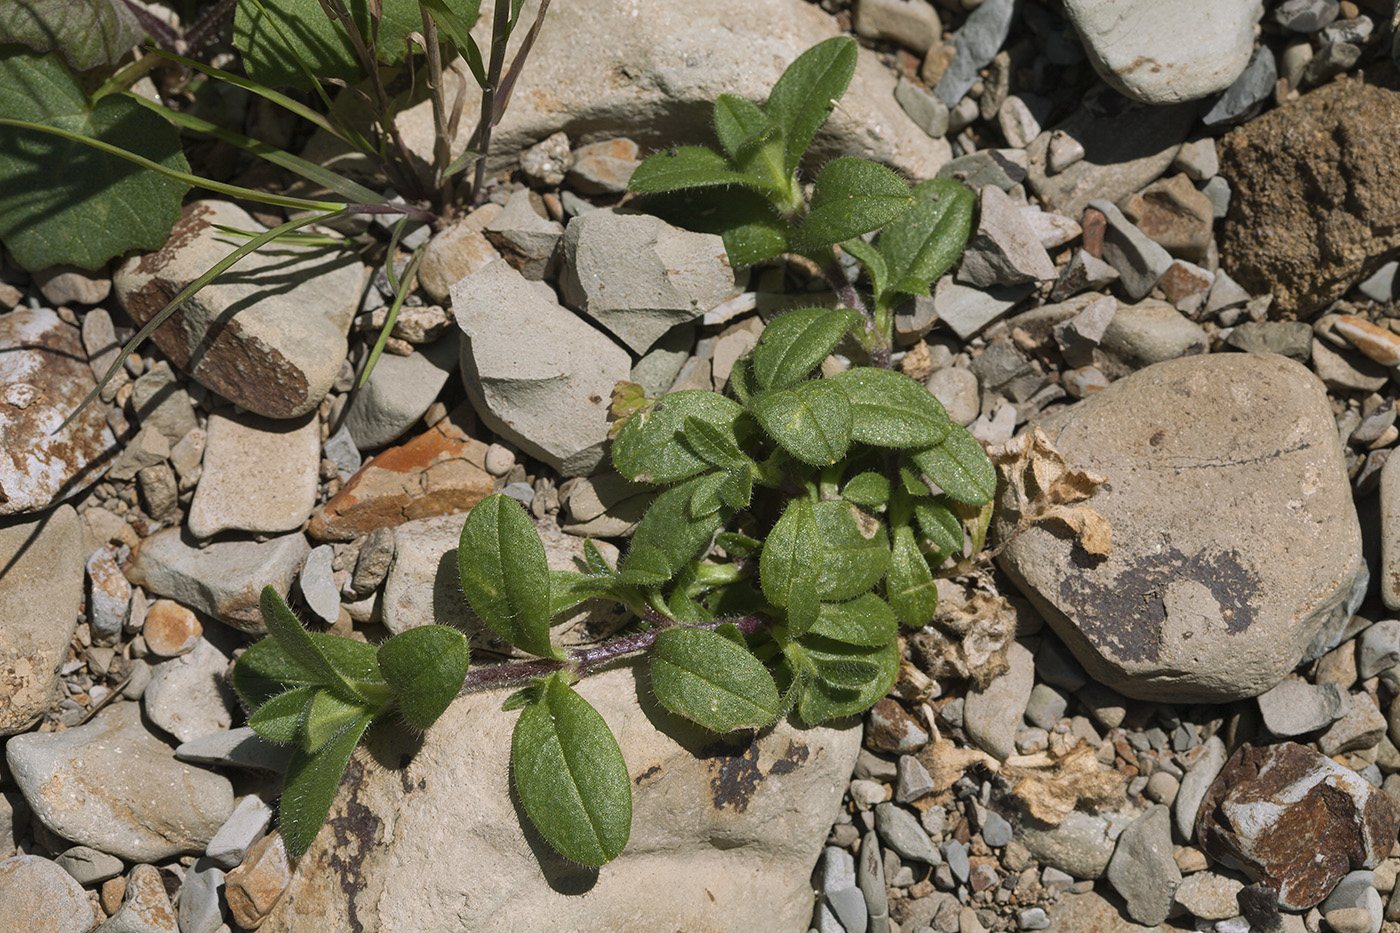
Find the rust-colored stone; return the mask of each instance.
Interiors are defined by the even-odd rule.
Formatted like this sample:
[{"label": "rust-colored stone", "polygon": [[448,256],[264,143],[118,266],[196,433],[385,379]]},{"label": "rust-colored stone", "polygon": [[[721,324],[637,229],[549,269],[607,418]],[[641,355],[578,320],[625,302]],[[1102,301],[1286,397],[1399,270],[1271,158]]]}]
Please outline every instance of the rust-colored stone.
[{"label": "rust-colored stone", "polygon": [[176,657],[187,653],[194,648],[203,632],[203,627],[193,611],[170,599],[158,599],[151,603],[141,632],[152,653],[165,657]]},{"label": "rust-colored stone", "polygon": [[281,898],[291,880],[291,865],[280,833],[273,832],[254,843],[249,849],[242,863],[227,874],[225,892],[231,916],[236,924],[245,929],[255,929],[260,926]]},{"label": "rust-colored stone", "polygon": [[1089,208],[1084,211],[1081,221],[1083,249],[1090,255],[1102,260],[1103,245],[1107,224],[1107,217],[1101,212],[1093,208]]},{"label": "rust-colored stone", "polygon": [[1204,261],[1211,240],[1213,224],[1213,209],[1210,200],[1198,190],[1184,173],[1155,182],[1120,202],[1119,206],[1127,217],[1145,234],[1168,250],[1174,256],[1195,262]]},{"label": "rust-colored stone", "polygon": [[1278,892],[1281,907],[1303,911],[1319,903],[1350,870],[1373,868],[1390,853],[1400,827],[1400,812],[1388,796],[1349,769],[1295,742],[1262,747],[1245,744],[1232,756],[1206,794],[1197,816],[1197,833],[1206,852],[1226,866],[1248,872]]},{"label": "rust-colored stone", "polygon": [[929,738],[928,734],[912,716],[893,700],[887,697],[879,701],[870,711],[865,734],[866,745],[874,750],[896,754],[912,754],[925,745]]},{"label": "rust-colored stone", "polygon": [[467,511],[493,491],[495,479],[483,469],[487,445],[470,437],[460,426],[469,416],[460,410],[407,443],[387,449],[363,466],[332,499],[313,514],[307,531],[316,540],[351,540],[378,528],[395,526],[406,521]]}]

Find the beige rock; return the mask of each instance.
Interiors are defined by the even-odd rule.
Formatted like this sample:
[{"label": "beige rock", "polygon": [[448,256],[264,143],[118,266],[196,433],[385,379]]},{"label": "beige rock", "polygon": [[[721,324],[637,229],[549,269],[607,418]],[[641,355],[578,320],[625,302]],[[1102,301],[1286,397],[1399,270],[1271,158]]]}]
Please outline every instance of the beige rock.
[{"label": "beige rock", "polygon": [[54,862],[36,855],[18,855],[0,861],[0,931],[7,933],[26,933],[30,931],[49,933],[87,933],[94,925],[94,914],[83,889],[64,869]]},{"label": "beige rock", "polygon": [[314,414],[291,420],[274,420],[253,415],[228,413],[209,415],[201,478],[189,509],[188,526],[191,533],[201,539],[229,530],[262,533],[290,532],[301,527],[315,506],[321,449],[320,424]]},{"label": "beige rock", "polygon": [[500,205],[487,203],[433,237],[425,251],[418,272],[418,282],[434,301],[444,305],[450,303],[450,289],[453,284],[481,268],[491,261],[500,258],[500,254],[485,237],[482,231],[501,211]]},{"label": "beige rock", "polygon": [[178,933],[176,916],[158,870],[150,864],[139,864],[132,869],[126,880],[125,890],[120,907],[95,933]]},{"label": "beige rock", "polygon": [[1392,610],[1400,609],[1400,457],[1390,457],[1381,469],[1379,503],[1380,509],[1381,551],[1380,590],[1385,605]]},{"label": "beige rock", "polygon": [[225,876],[225,895],[233,921],[245,929],[256,929],[263,923],[286,891],[291,878],[290,862],[280,833],[275,832],[261,838],[250,847],[241,864]]},{"label": "beige rock", "polygon": [[508,787],[509,735],[518,714],[501,711],[502,691],[458,698],[410,756],[411,737],[385,730],[353,758],[328,823],[296,868],[289,891],[261,929],[267,933],[349,929],[357,922],[363,933],[392,933],[605,930],[620,933],[681,929],[694,933],[738,930],[805,931],[814,907],[810,876],[858,753],[861,730],[856,726],[797,730],[785,721],[733,746],[638,701],[636,673],[625,666],[585,679],[576,689],[598,710],[617,736],[633,780],[633,816],[630,842],[618,859],[594,872],[558,858],[536,835],[523,832]]},{"label": "beige rock", "polygon": [[170,599],[156,599],[150,605],[141,631],[147,646],[154,654],[166,657],[176,657],[188,653],[198,642],[204,628],[193,611]]}]

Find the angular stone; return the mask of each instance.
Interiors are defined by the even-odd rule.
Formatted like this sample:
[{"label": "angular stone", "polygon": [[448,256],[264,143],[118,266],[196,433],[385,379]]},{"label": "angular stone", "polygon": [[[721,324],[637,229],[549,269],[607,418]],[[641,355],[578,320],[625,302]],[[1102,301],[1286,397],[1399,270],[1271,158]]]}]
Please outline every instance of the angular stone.
[{"label": "angular stone", "polygon": [[560,288],[566,301],[604,327],[635,352],[644,353],[676,325],[696,319],[735,293],[735,280],[722,240],[713,234],[695,233],[674,227],[654,216],[642,214],[619,214],[607,209],[574,217],[564,234],[565,266]]},{"label": "angular stone", "polygon": [[1400,457],[1391,457],[1382,468],[1379,485],[1380,547],[1380,590],[1383,601],[1387,608],[1394,610],[1400,609]]},{"label": "angular stone", "polygon": [[114,551],[109,547],[101,547],[90,555],[86,564],[89,587],[87,608],[89,628],[95,643],[107,645],[115,642],[120,635],[130,607],[132,592],[130,584],[117,566]]},{"label": "angular stone", "polygon": [[0,316],[0,517],[37,511],[78,494],[101,476],[116,454],[116,441],[106,422],[105,406],[97,401],[87,406],[62,432],[53,433],[96,386],[78,328],[63,322],[56,313],[48,309],[23,307]]},{"label": "angular stone", "polygon": [[142,469],[159,463],[169,458],[171,452],[169,440],[154,426],[142,428],[126,445],[113,463],[107,474],[109,479],[128,481],[134,478]]},{"label": "angular stone", "polygon": [[1134,368],[1139,368],[1169,360],[1207,353],[1210,339],[1202,328],[1165,303],[1152,299],[1146,299],[1131,305],[1121,305],[1105,330],[1100,343],[1103,351]]},{"label": "angular stone", "polygon": [[980,190],[978,225],[967,245],[956,277],[958,281],[974,287],[1011,286],[1055,278],[1056,270],[1038,236],[1017,207],[1001,189],[989,184]]},{"label": "angular stone", "polygon": [[25,731],[49,708],[58,677],[58,672],[76,628],[83,597],[84,579],[81,526],[72,507],[64,505],[41,515],[0,522],[0,587],[0,683],[0,737]]},{"label": "angular stone", "polygon": [[1278,893],[1280,906],[1297,912],[1317,905],[1350,870],[1376,867],[1394,845],[1400,817],[1396,804],[1350,769],[1293,742],[1264,747],[1245,744],[1236,751],[1210,789],[1197,818],[1197,830],[1207,853],[1230,868],[1250,870]]},{"label": "angular stone", "polygon": [[571,187],[584,194],[603,195],[621,194],[625,192],[631,176],[641,161],[639,145],[630,138],[622,137],[601,140],[580,146],[572,152],[573,163],[567,174],[567,179]]},{"label": "angular stone", "polygon": [[225,892],[232,919],[241,927],[250,929],[259,927],[283,896],[291,880],[292,867],[280,834],[274,833],[254,843],[239,866],[228,872],[225,878]]},{"label": "angular stone", "polygon": [[459,361],[459,339],[456,333],[449,334],[407,356],[382,354],[368,380],[351,399],[345,410],[344,424],[359,450],[378,448],[390,443],[405,433],[420,419],[437,398]]},{"label": "angular stone", "polygon": [[1196,819],[1200,804],[1226,762],[1227,755],[1223,740],[1218,736],[1212,736],[1201,746],[1196,758],[1191,762],[1183,779],[1173,806],[1175,827],[1179,836],[1188,842],[1195,838]]},{"label": "angular stone", "polygon": [[238,767],[273,773],[284,772],[292,750],[290,746],[272,743],[258,736],[250,727],[240,727],[206,735],[179,745],[174,752],[178,760],[199,764]]},{"label": "angular stone", "polygon": [[948,107],[930,90],[921,84],[901,76],[894,92],[895,98],[909,118],[929,136],[935,138],[942,138],[948,131],[950,113]]},{"label": "angular stone", "polygon": [[1258,705],[1265,724],[1274,735],[1289,738],[1325,728],[1342,717],[1350,705],[1344,690],[1335,683],[1329,683],[1314,685],[1300,679],[1287,679],[1258,697]]},{"label": "angular stone", "polygon": [[934,289],[933,301],[938,317],[963,339],[969,338],[1005,313],[1035,290],[1031,284],[981,289],[958,284],[950,274],[940,279]]},{"label": "angular stone", "polygon": [[95,933],[180,933],[176,913],[166,892],[160,872],[150,864],[141,864],[134,867],[127,877],[124,894],[119,908]]},{"label": "angular stone", "polygon": [[1213,208],[1208,198],[1194,187],[1190,179],[1183,173],[1159,180],[1127,198],[1120,205],[1125,216],[1141,231],[1176,257],[1197,263],[1205,260],[1211,240],[1213,228]]},{"label": "angular stone", "polygon": [[1234,190],[1230,215],[1220,228],[1220,261],[1242,285],[1255,294],[1273,293],[1276,310],[1306,317],[1344,294],[1349,286],[1378,269],[1400,245],[1400,229],[1393,220],[1400,209],[1400,168],[1387,154],[1388,134],[1400,120],[1400,92],[1377,84],[1344,80],[1326,85],[1271,112],[1221,140],[1221,171]]},{"label": "angular stone", "polygon": [[223,924],[225,880],[225,872],[210,859],[201,857],[190,866],[180,887],[177,919],[180,933],[221,933],[220,928]]},{"label": "angular stone", "polygon": [[124,867],[121,859],[86,846],[74,846],[57,857],[55,861],[76,880],[81,884],[88,885],[98,884],[123,873]]},{"label": "angular stone", "polygon": [[418,283],[435,303],[442,305],[449,303],[451,286],[501,256],[481,231],[501,212],[501,206],[488,202],[434,236],[426,248],[418,272]]},{"label": "angular stone", "polygon": [[477,413],[489,428],[567,476],[591,473],[603,459],[608,430],[607,416],[613,387],[629,375],[631,363],[627,353],[603,334],[559,305],[548,285],[528,282],[502,261],[487,266],[453,286],[454,311],[465,336],[461,351],[462,378]]},{"label": "angular stone", "polygon": [[143,697],[143,706],[151,723],[176,737],[181,742],[231,727],[236,698],[224,678],[231,659],[208,640],[201,638],[192,651],[173,659],[154,665],[149,683]]},{"label": "angular stone", "polygon": [[461,425],[471,413],[458,410],[408,442],[379,453],[356,472],[328,502],[314,513],[307,532],[316,540],[349,541],[380,528],[387,528],[412,520],[465,511],[494,491],[494,478],[484,470],[487,445],[470,437]]},{"label": "angular stone", "polygon": [[1014,742],[1015,728],[1022,718],[1027,706],[1034,683],[1034,659],[1032,653],[1018,642],[1013,641],[1007,650],[1008,671],[990,682],[985,690],[969,689],[964,706],[964,727],[973,743],[1002,761],[1016,753]]},{"label": "angular stone", "polygon": [[261,589],[269,584],[285,595],[310,547],[302,533],[295,533],[263,541],[221,541],[199,548],[184,539],[179,528],[167,528],[143,540],[128,571],[130,579],[150,592],[168,597],[248,633],[264,633],[259,604]]},{"label": "angular stone", "polygon": [[954,178],[978,192],[987,185],[993,185],[1004,191],[1009,191],[1026,179],[1028,159],[1024,150],[1012,149],[986,149],[976,151],[948,162],[939,169],[937,178]]},{"label": "angular stone", "polygon": [[928,732],[893,699],[886,697],[878,701],[868,713],[865,740],[867,746],[873,750],[902,755],[909,755],[923,747],[929,740]]},{"label": "angular stone", "polygon": [[205,539],[227,530],[269,534],[289,532],[301,528],[316,503],[321,445],[320,424],[314,414],[295,419],[274,420],[253,415],[224,412],[209,415],[201,478],[189,508],[188,529],[196,538]]},{"label": "angular stone", "polygon": [[556,251],[565,230],[561,224],[547,217],[543,203],[539,196],[528,189],[519,189],[512,193],[501,211],[483,230],[488,239],[500,249],[508,262],[528,279],[543,280],[555,266]]},{"label": "angular stone", "polygon": [[[859,749],[859,727],[796,729],[784,721],[735,747],[674,720],[660,732],[639,706],[633,670],[620,667],[586,679],[577,688],[610,726],[629,765],[633,798],[632,834],[627,849],[602,872],[573,866],[521,829],[508,782],[509,734],[519,714],[499,710],[505,691],[459,698],[421,738],[387,729],[352,759],[326,826],[296,868],[288,891],[261,929],[262,933],[350,929],[356,919],[364,931],[463,929],[476,933],[551,928],[565,915],[570,929],[626,930],[644,916],[646,926],[662,929],[802,930],[813,914],[811,876]],[[342,861],[347,828],[353,826],[354,866]],[[405,762],[402,769],[383,769],[373,761]]]},{"label": "angular stone", "polygon": [[1060,825],[1044,824],[1028,816],[1022,820],[1017,838],[1041,863],[1080,879],[1096,879],[1104,876],[1115,850],[1115,840],[1109,836],[1109,823],[1103,817],[1073,810]]},{"label": "angular stone", "polygon": [[[999,562],[1096,679],[1130,696],[1159,701],[1210,702],[1256,696],[1276,684],[1303,659],[1318,657],[1335,644],[1366,583],[1359,532],[1332,414],[1323,387],[1297,363],[1272,355],[1225,354],[1185,358],[1151,366],[1039,422],[1067,462],[1110,478],[1087,503],[1112,525],[1112,551],[1104,560],[1085,560],[1075,543],[1040,525],[1012,540]],[[1013,503],[1006,492],[996,520],[998,535],[1006,535],[1015,521]]]},{"label": "angular stone", "polygon": [[1194,318],[1209,295],[1214,279],[1214,274],[1201,267],[1177,258],[1171,264],[1158,283],[1168,301],[1178,310]]},{"label": "angular stone", "polygon": [[1166,919],[1172,907],[1174,887],[1183,879],[1174,860],[1169,809],[1165,806],[1157,805],[1150,808],[1122,832],[1107,870],[1108,880],[1126,902],[1128,915],[1138,923],[1149,926],[1157,925]]},{"label": "angular stone", "polygon": [[238,866],[243,860],[252,844],[266,833],[273,815],[272,809],[257,796],[250,794],[240,801],[229,818],[220,828],[211,839],[206,849],[206,856],[216,865],[230,869]]},{"label": "angular stone", "polygon": [[164,436],[172,448],[197,427],[193,406],[188,394],[167,360],[159,360],[134,382],[131,401],[142,429],[153,428]]},{"label": "angular stone", "polygon": [[934,88],[935,93],[949,108],[957,105],[979,77],[979,71],[987,65],[1001,48],[1008,36],[1015,12],[1015,0],[984,0],[968,16],[950,41],[954,51],[952,61]]},{"label": "angular stone", "polygon": [[88,933],[94,926],[94,911],[85,891],[62,867],[47,859],[34,855],[17,855],[0,861],[0,931],[42,931],[46,933]]},{"label": "angular stone", "polygon": [[1187,876],[1176,888],[1174,895],[1176,902],[1197,918],[1209,920],[1222,920],[1239,915],[1240,910],[1237,898],[1244,885],[1237,879],[1210,871],[1200,871]]},{"label": "angular stone", "polygon": [[118,702],[99,713],[91,722],[64,732],[16,736],[8,741],[7,758],[13,777],[37,817],[53,834],[131,861],[156,861],[187,853],[200,853],[233,810],[232,787],[224,777],[176,762],[170,748],[143,727],[138,704]]},{"label": "angular stone", "polygon": [[1108,83],[1129,97],[1150,104],[1169,104],[1198,99],[1229,87],[1248,64],[1254,45],[1254,26],[1262,14],[1260,0],[1219,4],[1208,0],[1182,0],[1124,5],[1106,0],[1068,0],[1064,8],[1082,41],[1091,64]]},{"label": "angular stone", "polygon": [[1051,302],[1061,302],[1085,290],[1101,290],[1120,278],[1119,273],[1112,266],[1083,249],[1079,249],[1074,252],[1069,263],[1065,265],[1049,297]]},{"label": "angular stone", "polygon": [[1090,201],[1090,206],[1104,214],[1107,220],[1102,258],[1118,271],[1124,291],[1130,299],[1137,301],[1146,296],[1166,272],[1172,261],[1169,253],[1129,221],[1115,205],[1104,200]]},{"label": "angular stone", "polygon": [[[314,410],[335,381],[347,351],[346,336],[365,281],[365,267],[351,255],[283,246],[274,252],[256,252],[200,290],[152,334],[154,341],[177,367],[208,388],[252,412],[275,418],[294,418]],[[233,202],[208,200],[188,203],[163,249],[127,260],[113,276],[119,301],[136,322],[144,324],[160,311],[175,294],[237,247],[213,226],[217,224],[258,232],[265,228]],[[305,257],[288,260],[288,253]]]},{"label": "angular stone", "polygon": [[1318,740],[1318,746],[1324,755],[1333,756],[1354,751],[1374,748],[1387,733],[1387,720],[1377,707],[1375,702],[1365,691],[1350,696],[1348,709]]},{"label": "angular stone", "polygon": [[1278,73],[1276,59],[1268,44],[1261,44],[1245,69],[1229,88],[1215,100],[1200,118],[1205,127],[1216,128],[1246,121],[1257,115],[1264,104],[1275,91]]}]

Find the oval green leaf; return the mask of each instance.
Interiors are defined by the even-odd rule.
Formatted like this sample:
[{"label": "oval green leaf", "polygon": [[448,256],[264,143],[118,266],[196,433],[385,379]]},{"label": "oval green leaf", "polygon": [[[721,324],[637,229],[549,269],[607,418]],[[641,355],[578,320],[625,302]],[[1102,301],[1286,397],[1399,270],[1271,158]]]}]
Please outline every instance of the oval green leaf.
[{"label": "oval green leaf", "polygon": [[936,608],[938,597],[936,585],[927,561],[917,546],[912,528],[905,524],[893,528],[893,543],[886,581],[886,595],[900,622],[907,627],[916,628],[921,627],[930,621]]},{"label": "oval green leaf", "polygon": [[711,469],[712,464],[690,444],[684,442],[695,432],[691,419],[712,426],[717,433],[731,439],[735,437],[735,423],[743,413],[742,406],[712,391],[684,390],[664,396],[649,408],[630,417],[614,440],[612,458],[617,471],[634,481],[660,484],[679,482]]},{"label": "oval green leaf", "polygon": [[707,546],[722,523],[725,512],[721,510],[697,517],[691,513],[691,500],[707,479],[703,476],[689,480],[666,491],[657,497],[633,534],[630,547],[621,564],[619,577],[623,583],[646,587],[658,586],[672,578]]},{"label": "oval green leaf", "polygon": [[660,633],[650,658],[651,682],[658,700],[668,709],[718,733],[743,728],[758,728],[773,722],[777,715],[779,699],[773,678],[762,664],[745,648],[715,632],[692,628],[673,628]]},{"label": "oval green leaf", "polygon": [[511,753],[513,780],[523,807],[532,824],[559,853],[583,865],[599,867],[619,855],[630,836],[632,805],[628,772],[618,744],[602,716],[567,684],[563,676],[557,673],[544,682],[537,701],[524,708],[513,732]]},{"label": "oval green leaf", "polygon": [[831,379],[845,391],[852,404],[852,436],[854,440],[875,446],[894,448],[914,448],[932,446],[943,441],[953,424],[943,407],[927,388],[903,373],[870,367],[855,367]]},{"label": "oval green leaf", "polygon": [[775,606],[786,607],[792,604],[797,594],[811,594],[822,600],[837,602],[852,599],[869,590],[885,573],[889,558],[889,545],[882,525],[848,503],[837,500],[817,502],[793,500],[767,537],[760,560],[760,580],[764,593]]},{"label": "oval green leaf", "polygon": [[960,552],[964,546],[964,526],[957,514],[952,509],[946,496],[916,499],[913,506],[915,518],[923,535],[940,551],[946,553]]},{"label": "oval green leaf", "polygon": [[897,643],[893,641],[877,648],[865,648],[832,641],[818,637],[809,637],[789,648],[790,654],[801,654],[800,658],[793,657],[794,666],[804,671],[797,707],[799,715],[808,725],[816,725],[829,719],[861,714],[889,692],[898,673],[899,655]]},{"label": "oval green leaf", "polygon": [[496,634],[523,650],[542,657],[559,658],[563,654],[549,641],[550,585],[545,550],[535,526],[518,502],[499,493],[483,500],[471,509],[462,531],[458,552],[459,575],[466,599],[476,613]]},{"label": "oval green leaf", "polygon": [[816,181],[810,210],[793,240],[794,249],[800,252],[809,252],[874,231],[892,221],[915,203],[907,184],[891,170],[868,160],[847,157],[834,160],[824,166]]},{"label": "oval green leaf", "polygon": [[797,459],[814,466],[824,466],[834,463],[846,454],[852,439],[852,409],[848,397],[840,387],[828,380],[814,380],[800,383],[792,388],[765,392],[750,399],[749,408],[768,434],[785,450]]},{"label": "oval green leaf", "polygon": [[313,697],[318,691],[314,686],[303,686],[288,690],[267,700],[249,717],[248,724],[259,736],[270,741],[285,744],[299,741],[301,730]]},{"label": "oval green leaf", "polygon": [[932,284],[949,269],[961,254],[971,233],[976,197],[969,188],[954,179],[933,179],[921,183],[912,190],[916,202],[906,211],[883,227],[877,246],[886,263],[891,290],[913,295],[928,294]]},{"label": "oval green leaf", "polygon": [[837,102],[844,94],[854,73],[857,60],[857,44],[850,36],[836,36],[811,47],[790,64],[771,90],[766,107],[767,115],[782,128],[785,140],[785,167],[788,174],[796,170],[816,131],[825,123]]},{"label": "oval green leaf", "polygon": [[995,496],[997,479],[995,469],[982,446],[966,429],[954,424],[943,441],[937,445],[913,453],[912,459],[921,471],[941,490],[957,501],[973,505],[983,505]]},{"label": "oval green leaf", "polygon": [[735,185],[758,188],[763,186],[763,180],[736,170],[725,157],[707,148],[695,146],[680,146],[660,151],[646,158],[634,171],[628,182],[629,191],[642,194],[655,194],[691,189]]},{"label": "oval green leaf", "polygon": [[752,377],[761,389],[784,389],[803,381],[832,351],[842,338],[859,319],[858,313],[849,309],[806,308],[789,311],[776,318],[766,326],[752,355]]},{"label": "oval green leaf", "polygon": [[378,648],[378,663],[386,681],[395,690],[398,710],[406,722],[415,729],[425,730],[435,722],[461,690],[469,665],[469,650],[466,637],[455,629],[440,625],[426,625],[407,630],[387,640]]},{"label": "oval green leaf", "polygon": [[825,602],[821,604],[818,617],[807,633],[836,641],[859,646],[878,647],[894,640],[898,631],[898,623],[894,611],[889,604],[872,593],[866,593],[853,599],[842,602]]},{"label": "oval green leaf", "polygon": [[861,506],[874,508],[883,505],[889,500],[891,493],[891,486],[888,478],[881,473],[869,471],[860,473],[850,479],[842,489],[841,494],[844,499]]}]

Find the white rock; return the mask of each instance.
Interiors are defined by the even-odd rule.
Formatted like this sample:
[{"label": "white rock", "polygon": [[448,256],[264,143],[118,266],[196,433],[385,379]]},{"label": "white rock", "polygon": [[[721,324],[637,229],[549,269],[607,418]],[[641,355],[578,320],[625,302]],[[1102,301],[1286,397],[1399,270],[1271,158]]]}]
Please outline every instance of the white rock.
[{"label": "white rock", "polygon": [[173,659],[154,665],[143,699],[144,708],[151,722],[183,742],[213,732],[230,728],[232,724],[232,711],[237,701],[224,679],[231,659],[207,639],[200,638],[192,651]]},{"label": "white rock", "polygon": [[529,282],[505,262],[497,260],[452,287],[454,312],[465,337],[461,347],[462,376],[470,399],[486,426],[567,476],[590,473],[602,462],[609,424],[607,414],[615,383],[629,378],[631,362],[627,353],[604,335],[560,305],[547,285]]},{"label": "white rock", "polygon": [[335,586],[332,565],[335,549],[330,545],[320,545],[312,549],[306,559],[298,577],[298,587],[308,607],[317,618],[327,624],[334,624],[338,617],[340,605],[339,594]]},{"label": "white rock", "polygon": [[1392,610],[1400,609],[1400,457],[1391,457],[1382,468],[1379,486],[1379,498],[1381,554],[1380,590],[1385,605]]},{"label": "white rock", "polygon": [[1254,26],[1263,14],[1261,0],[1232,0],[1223,3],[1210,0],[1163,0],[1125,3],[1114,0],[1065,0],[1066,13],[1082,40],[1091,63],[1106,81],[1127,96],[1149,104],[1168,104],[1198,99],[1229,87],[1247,66],[1253,50]]},{"label": "white rock", "polygon": [[288,420],[274,420],[253,415],[224,412],[209,415],[201,478],[189,507],[188,526],[191,533],[201,539],[230,530],[268,534],[294,531],[304,524],[316,502],[321,446],[320,423],[314,414]]}]

